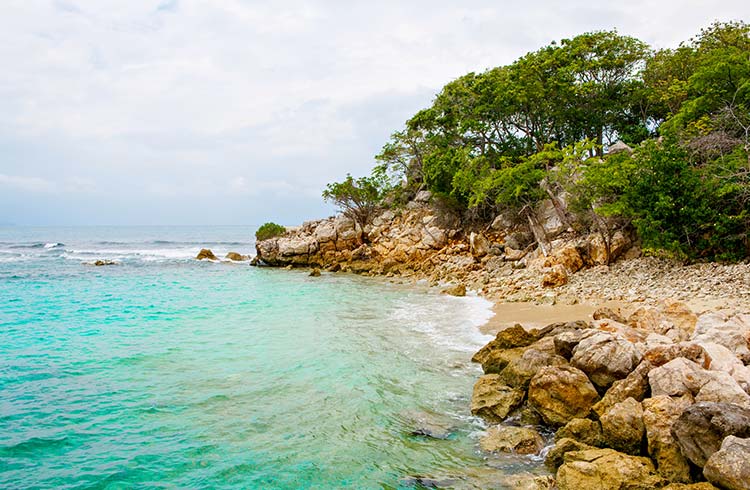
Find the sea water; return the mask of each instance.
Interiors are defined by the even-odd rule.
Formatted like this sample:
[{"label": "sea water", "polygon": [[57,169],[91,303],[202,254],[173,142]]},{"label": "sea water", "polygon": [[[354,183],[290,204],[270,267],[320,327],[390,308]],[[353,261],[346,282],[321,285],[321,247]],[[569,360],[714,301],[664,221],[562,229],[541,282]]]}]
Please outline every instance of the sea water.
[{"label": "sea water", "polygon": [[[476,443],[483,424],[469,414],[471,388],[480,371],[470,363],[471,354],[489,339],[476,328],[491,316],[488,302],[476,297],[453,298],[427,288],[344,274],[309,277],[307,271],[254,268],[245,263],[195,261],[193,257],[203,247],[211,247],[219,258],[229,251],[253,253],[251,227],[0,228],[0,487],[15,488],[396,488],[406,485],[410,475],[430,475],[485,464]],[[439,439],[413,433],[425,417],[445,428]],[[99,268],[88,264],[98,259],[114,260],[118,264]]]}]

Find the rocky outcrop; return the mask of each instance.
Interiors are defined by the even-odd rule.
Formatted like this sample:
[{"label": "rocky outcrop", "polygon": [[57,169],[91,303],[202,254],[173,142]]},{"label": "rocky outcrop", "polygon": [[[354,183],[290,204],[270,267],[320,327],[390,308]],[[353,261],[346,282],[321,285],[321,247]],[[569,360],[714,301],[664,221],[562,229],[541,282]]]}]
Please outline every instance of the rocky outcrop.
[{"label": "rocky outcrop", "polygon": [[218,259],[210,249],[205,249],[205,248],[200,250],[196,257],[196,260],[218,260]]},{"label": "rocky outcrop", "polygon": [[441,292],[448,295],[452,296],[461,297],[466,296],[466,286],[463,284],[459,284],[457,285],[445,288]]}]

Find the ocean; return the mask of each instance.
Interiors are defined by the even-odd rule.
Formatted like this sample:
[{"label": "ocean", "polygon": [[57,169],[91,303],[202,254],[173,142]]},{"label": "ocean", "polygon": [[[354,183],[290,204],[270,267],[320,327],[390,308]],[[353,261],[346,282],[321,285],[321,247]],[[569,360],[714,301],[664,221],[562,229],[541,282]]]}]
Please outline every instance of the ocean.
[{"label": "ocean", "polygon": [[[490,303],[478,297],[456,298],[442,295],[425,285],[406,285],[341,273],[309,277],[308,271],[256,268],[244,263],[195,261],[193,257],[204,246],[222,257],[229,251],[254,254],[252,227],[102,227],[44,228],[0,227],[0,487],[13,488],[396,488],[411,485],[410,476],[443,473],[487,463],[476,444],[484,425],[468,413],[472,387],[481,370],[470,362],[470,355],[490,339],[477,330],[491,315]],[[418,433],[427,419],[440,438]],[[88,264],[98,259],[115,260],[117,265],[97,267]]]}]

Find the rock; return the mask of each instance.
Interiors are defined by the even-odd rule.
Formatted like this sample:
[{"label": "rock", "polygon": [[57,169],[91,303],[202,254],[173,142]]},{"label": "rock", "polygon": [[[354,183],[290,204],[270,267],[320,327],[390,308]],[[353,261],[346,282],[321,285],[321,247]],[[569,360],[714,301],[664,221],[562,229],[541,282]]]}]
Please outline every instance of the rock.
[{"label": "rock", "polygon": [[700,348],[705,350],[708,361],[705,367],[713,371],[722,371],[730,374],[745,392],[750,393],[750,368],[746,366],[727,348],[721,345],[709,342],[705,342],[700,345]]},{"label": "rock", "polygon": [[594,320],[608,319],[613,320],[619,323],[624,324],[628,322],[622,315],[619,309],[614,310],[610,308],[606,307],[600,307],[594,311],[593,316]]},{"label": "rock", "polygon": [[495,217],[490,227],[493,231],[500,231],[509,229],[514,226],[514,217],[509,213],[501,213]]},{"label": "rock", "polygon": [[496,338],[480,349],[472,358],[472,362],[484,363],[492,351],[520,347],[526,347],[538,340],[539,335],[528,331],[519,324],[516,324],[497,333]]},{"label": "rock", "polygon": [[544,446],[544,441],[538,432],[532,429],[523,427],[504,426],[498,425],[489,428],[486,433],[480,440],[480,446],[483,451],[492,452],[507,452],[519,454],[538,454]]},{"label": "rock", "polygon": [[632,398],[628,398],[622,402],[616,404],[606,413],[600,417],[603,439],[608,447],[633,455],[640,455],[641,448],[645,433],[645,428],[643,420],[643,411],[641,403]]},{"label": "rock", "polygon": [[711,484],[707,482],[699,482],[701,483],[686,484],[680,483],[676,483],[670,484],[662,488],[662,490],[719,490]]},{"label": "rock", "polygon": [[681,452],[671,432],[673,424],[690,404],[689,398],[672,398],[668,396],[657,396],[643,401],[643,419],[646,431],[648,454],[656,462],[658,471],[667,481],[686,483],[691,482],[690,467],[688,461]]},{"label": "rock", "polygon": [[642,358],[641,354],[634,345],[618,335],[607,332],[599,332],[584,339],[574,348],[571,364],[586,373],[594,384],[602,388],[609,388],[614,381],[624,378],[637,367]]},{"label": "rock", "polygon": [[506,384],[515,388],[526,389],[531,379],[542,367],[549,366],[558,366],[568,364],[565,359],[552,353],[546,352],[530,347],[525,350],[521,356],[511,360],[501,373],[501,377]]},{"label": "rock", "polygon": [[673,424],[671,432],[681,451],[692,463],[700,467],[704,466],[711,455],[720,449],[722,441],[728,436],[732,435],[742,438],[750,437],[750,409],[729,403],[709,403],[697,403],[687,408]]},{"label": "rock", "polygon": [[[589,244],[588,251],[589,258],[593,265],[606,265],[608,262],[606,248],[604,243],[599,235],[595,235],[591,240]],[[611,240],[611,256],[609,262],[613,262],[622,255],[632,242],[621,232],[617,230]]]},{"label": "rock", "polygon": [[590,449],[582,451],[569,452],[564,455],[564,463],[559,469],[557,475],[557,483],[560,490],[608,490],[612,489],[633,490],[649,490],[663,486],[664,481],[656,472],[653,464],[648,458],[627,455],[611,449]]},{"label": "rock", "polygon": [[212,260],[218,260],[218,259],[210,249],[205,249],[205,248],[200,250],[196,257],[197,260],[205,260],[203,259]]},{"label": "rock", "polygon": [[[537,207],[536,213],[539,221],[547,236],[554,237],[565,231],[567,227],[563,222],[554,205],[550,199],[545,199]],[[564,196],[558,197],[564,207]]]},{"label": "rock", "polygon": [[472,232],[469,238],[470,250],[472,255],[477,258],[481,258],[489,253],[490,243],[484,235]]},{"label": "rock", "polygon": [[577,247],[572,246],[568,246],[555,252],[548,260],[549,266],[557,264],[562,265],[570,273],[574,273],[578,271],[583,267],[584,263],[583,259]]},{"label": "rock", "polygon": [[554,471],[555,470],[564,463],[564,455],[569,452],[576,451],[580,451],[597,448],[570,438],[562,438],[558,440],[557,439],[555,444],[547,453],[545,460],[545,465],[550,469]]},{"label": "rock", "polygon": [[731,403],[750,408],[750,396],[742,388],[739,384],[729,373],[718,371],[703,371],[703,381],[697,393],[693,393],[697,402],[722,402]]},{"label": "rock", "polygon": [[594,334],[595,332],[589,329],[580,329],[576,330],[567,330],[555,335],[553,340],[556,354],[568,360],[572,357],[574,348],[585,338]]},{"label": "rock", "polygon": [[652,369],[648,375],[652,396],[658,396],[663,395],[680,397],[686,394],[692,394],[697,393],[704,382],[704,372],[698,364],[681,357],[679,357],[659,367]]},{"label": "rock", "polygon": [[461,283],[454,286],[443,289],[441,293],[453,296],[461,297],[466,296],[466,288],[465,284]]},{"label": "rock", "polygon": [[704,468],[703,473],[707,480],[717,486],[731,490],[750,490],[750,439],[743,439],[732,436],[728,436],[722,443],[720,449],[709,457]]},{"label": "rock", "polygon": [[625,378],[621,380],[615,381],[599,402],[598,402],[591,408],[597,415],[601,416],[609,411],[614,405],[623,401],[628,398],[632,398],[638,401],[643,401],[648,393],[649,387],[648,374],[652,367],[649,362],[644,360]]},{"label": "rock", "polygon": [[541,286],[546,288],[557,287],[567,284],[569,279],[568,273],[565,267],[559,264],[553,266],[548,270],[547,270],[542,278]]},{"label": "rock", "polygon": [[583,372],[573,366],[549,366],[541,369],[532,379],[529,386],[528,395],[529,404],[539,413],[547,424],[555,426],[562,426],[574,418],[583,418],[587,416],[592,406],[599,398],[595,388]]},{"label": "rock", "polygon": [[471,413],[491,422],[501,422],[516,408],[521,405],[524,397],[524,391],[511,388],[505,385],[498,374],[488,374],[480,377],[476,383],[473,390],[471,405]]},{"label": "rock", "polygon": [[97,260],[92,264],[95,266],[103,266],[118,265],[118,263],[112,260],[105,259],[103,260],[99,259],[101,260]]},{"label": "rock", "polygon": [[725,315],[718,313],[709,313],[700,316],[696,323],[694,334],[692,338],[693,341],[701,344],[707,342],[723,345],[731,351],[746,365],[750,364],[750,315]]},{"label": "rock", "polygon": [[321,272],[319,268],[313,268],[309,274],[310,277],[319,277],[321,276]]},{"label": "rock", "polygon": [[402,414],[411,428],[410,435],[414,436],[425,437],[444,440],[449,439],[453,432],[453,426],[447,418],[431,412],[413,411],[415,412],[406,412]]},{"label": "rock", "polygon": [[482,368],[485,374],[497,373],[501,373],[510,362],[521,357],[526,350],[525,346],[509,349],[495,349],[488,351],[487,355],[483,356]]},{"label": "rock", "polygon": [[648,360],[654,367],[659,367],[677,358],[681,357],[696,363],[703,368],[708,368],[711,363],[711,357],[703,347],[697,344],[690,342],[681,342],[677,344],[668,344],[650,348],[644,355],[644,359]]},{"label": "rock", "polygon": [[230,260],[237,261],[244,261],[248,260],[248,256],[239,254],[240,253],[234,252],[228,252],[225,257],[226,258]]},{"label": "rock", "polygon": [[620,140],[619,139],[616,143],[608,147],[608,154],[611,155],[622,152],[633,153],[632,148],[628,145]]},{"label": "rock", "polygon": [[602,427],[600,422],[589,419],[579,418],[574,418],[556,432],[555,437],[556,441],[564,439],[572,439],[589,446],[604,447],[604,441],[602,435]]},{"label": "rock", "polygon": [[432,198],[432,193],[428,190],[423,190],[418,192],[414,198],[414,201],[420,203],[429,203]]},{"label": "rock", "polygon": [[534,239],[532,234],[527,232],[514,232],[505,237],[504,243],[506,247],[506,254],[508,248],[513,249],[520,252],[530,245]]}]

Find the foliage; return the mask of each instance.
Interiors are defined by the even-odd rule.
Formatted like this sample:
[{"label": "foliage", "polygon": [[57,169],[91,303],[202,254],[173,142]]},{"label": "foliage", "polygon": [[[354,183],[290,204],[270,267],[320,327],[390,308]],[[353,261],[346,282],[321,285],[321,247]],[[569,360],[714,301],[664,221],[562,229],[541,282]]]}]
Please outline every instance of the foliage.
[{"label": "foliage", "polygon": [[[374,208],[380,204],[401,205],[424,188],[474,217],[489,220],[502,210],[521,214],[534,231],[532,211],[543,199],[551,199],[559,216],[577,231],[599,233],[607,246],[615,230],[632,225],[646,246],[686,258],[739,259],[750,254],[750,25],[740,22],[714,23],[674,49],[651,50],[643,41],[611,31],[589,32],[542,47],[505,66],[467,74],[446,84],[428,107],[418,112],[383,147],[372,176],[331,184],[323,194],[363,226]],[[634,152],[604,153],[618,139],[636,148]],[[556,197],[562,190],[568,195],[568,208]]]},{"label": "foliage", "polygon": [[257,241],[261,241],[276,237],[281,235],[285,233],[287,229],[283,226],[272,222],[268,222],[260,226],[256,232],[255,235]]},{"label": "foliage", "polygon": [[362,177],[355,179],[348,173],[346,178],[341,182],[329,183],[323,193],[323,199],[333,203],[341,208],[344,215],[352,219],[363,228],[369,223],[374,212],[380,204],[389,188],[388,182],[381,173],[368,177]]}]

